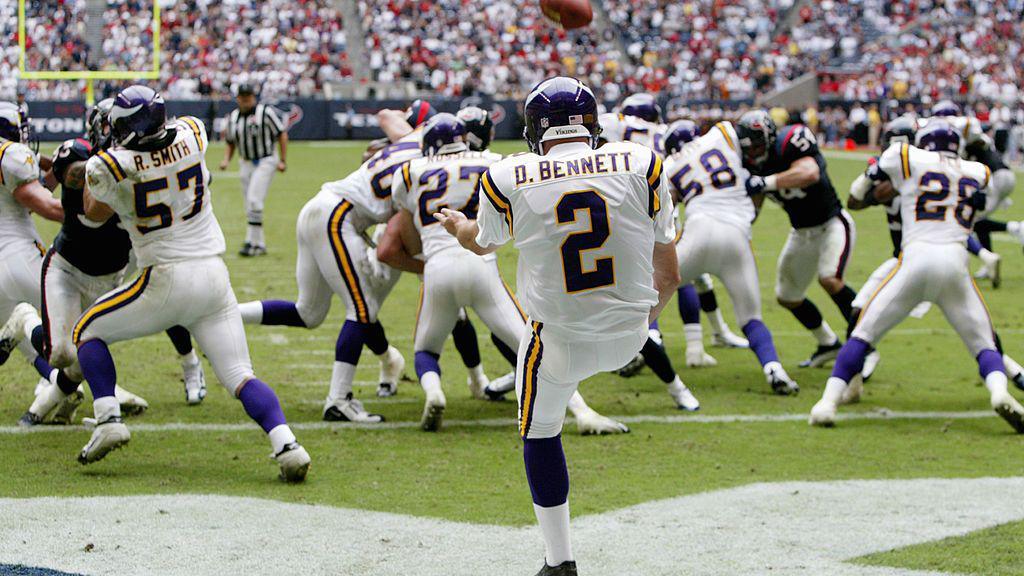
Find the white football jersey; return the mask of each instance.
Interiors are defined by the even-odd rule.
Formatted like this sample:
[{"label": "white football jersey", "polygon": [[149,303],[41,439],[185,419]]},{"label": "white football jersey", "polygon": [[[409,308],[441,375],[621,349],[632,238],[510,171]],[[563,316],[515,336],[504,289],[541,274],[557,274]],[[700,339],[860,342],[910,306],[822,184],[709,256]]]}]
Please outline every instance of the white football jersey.
[{"label": "white football jersey", "polygon": [[482,246],[502,245],[512,239],[518,251],[517,295],[530,317],[566,340],[602,340],[634,334],[639,327],[646,326],[648,313],[658,300],[652,277],[654,243],[672,243],[676,237],[671,197],[663,182],[661,160],[652,150],[633,143],[610,143],[596,150],[582,142],[558,144],[547,155],[517,154],[493,164],[481,180],[481,193],[477,242]]},{"label": "white football jersey", "polygon": [[30,239],[37,242],[39,238],[28,209],[22,206],[13,196],[14,191],[23,184],[39,178],[38,158],[26,145],[6,140],[0,138],[0,247],[9,241]]},{"label": "white football jersey", "polygon": [[753,202],[747,194],[745,184],[746,176],[735,130],[731,122],[719,122],[704,135],[685,145],[681,150],[666,158],[664,170],[668,181],[685,207],[683,216],[688,219],[699,218],[710,218],[737,226],[749,236],[755,213]]},{"label": "white football jersey", "polygon": [[628,116],[618,113],[606,113],[599,116],[599,123],[602,129],[601,138],[610,143],[615,142],[634,142],[656,151],[661,155],[664,155],[663,147],[658,151],[659,144],[663,138],[666,125],[653,123],[634,116]]},{"label": "white football jersey", "polygon": [[417,128],[398,141],[380,150],[344,179],[324,184],[320,192],[337,196],[338,200],[348,200],[355,208],[353,223],[360,232],[372,225],[385,223],[394,215],[395,209],[392,199],[392,185],[397,172],[406,161],[421,157],[420,145],[422,129]]},{"label": "white football jersey", "polygon": [[481,177],[493,163],[502,159],[501,155],[489,152],[462,151],[455,153],[423,157],[404,163],[400,171],[401,177],[396,177],[392,186],[394,203],[397,207],[409,210],[422,240],[423,255],[426,260],[447,250],[465,251],[456,239],[445,230],[432,215],[444,207],[461,211],[470,219],[476,218],[479,203],[478,184]]},{"label": "white football jersey", "polygon": [[898,194],[902,224],[902,246],[916,242],[965,244],[972,227],[974,209],[967,203],[972,195],[987,188],[990,180],[990,170],[981,163],[964,160],[953,155],[927,151],[904,143],[893,143],[880,157],[878,166],[891,180]]},{"label": "white football jersey", "polygon": [[172,143],[158,151],[138,151],[119,148],[99,152],[88,160],[86,167],[88,190],[92,197],[110,206],[118,215],[131,240],[139,267],[221,255],[225,249],[225,239],[212,208],[209,171],[205,163],[208,141],[203,123],[194,117],[182,117],[169,124],[168,129],[176,133]]}]

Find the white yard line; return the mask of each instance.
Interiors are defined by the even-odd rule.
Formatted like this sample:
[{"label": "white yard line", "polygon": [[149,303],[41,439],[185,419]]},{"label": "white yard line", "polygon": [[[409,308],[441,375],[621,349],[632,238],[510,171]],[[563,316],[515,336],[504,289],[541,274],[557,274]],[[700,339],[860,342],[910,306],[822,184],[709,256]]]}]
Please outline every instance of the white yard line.
[{"label": "white yard line", "polygon": [[[695,414],[610,416],[616,420],[629,424],[643,423],[672,424],[772,423],[805,422],[808,414],[784,414],[752,414],[706,415]],[[884,410],[858,413],[853,412],[838,415],[839,421],[880,420],[953,420],[995,418],[995,414],[989,411],[931,412],[919,411],[890,411]],[[131,430],[146,432],[180,431],[201,432],[223,432],[257,430],[256,425],[248,422],[228,423],[195,423],[177,422],[158,424],[128,421]],[[295,430],[318,430],[343,428],[374,430],[414,429],[420,426],[419,421],[398,421],[372,424],[330,423],[329,422],[294,422],[289,424]],[[489,428],[515,426],[514,418],[491,418],[493,419],[445,420],[444,427]],[[51,432],[79,432],[86,429],[82,426],[39,426],[29,429],[16,426],[0,426],[0,434],[44,433]],[[567,425],[575,421],[571,418],[567,418]]]}]

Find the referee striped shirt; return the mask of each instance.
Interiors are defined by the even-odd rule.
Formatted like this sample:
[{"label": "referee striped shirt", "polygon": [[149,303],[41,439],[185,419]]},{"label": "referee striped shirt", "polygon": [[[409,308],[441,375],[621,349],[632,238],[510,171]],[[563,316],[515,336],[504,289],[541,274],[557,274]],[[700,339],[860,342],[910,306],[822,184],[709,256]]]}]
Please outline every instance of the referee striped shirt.
[{"label": "referee striped shirt", "polygon": [[243,160],[252,161],[259,160],[273,154],[275,144],[285,127],[281,112],[271,106],[263,104],[258,104],[249,114],[243,114],[237,109],[232,112],[229,118],[226,137],[227,141],[236,146]]}]

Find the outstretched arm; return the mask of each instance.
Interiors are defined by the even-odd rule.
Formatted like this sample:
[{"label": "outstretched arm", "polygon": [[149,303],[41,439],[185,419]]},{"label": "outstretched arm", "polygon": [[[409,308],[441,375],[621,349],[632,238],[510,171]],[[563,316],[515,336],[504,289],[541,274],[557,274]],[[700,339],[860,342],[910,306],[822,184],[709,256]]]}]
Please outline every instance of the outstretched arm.
[{"label": "outstretched arm", "polygon": [[411,125],[405,120],[405,113],[398,110],[384,109],[377,113],[378,123],[388,139],[392,142],[396,142],[403,137],[409,134],[413,129]]},{"label": "outstretched arm", "polygon": [[480,229],[475,220],[469,220],[462,212],[443,207],[440,212],[433,215],[444,227],[446,231],[457,239],[464,248],[478,255],[485,255],[497,251],[497,246],[482,247],[475,241]]}]

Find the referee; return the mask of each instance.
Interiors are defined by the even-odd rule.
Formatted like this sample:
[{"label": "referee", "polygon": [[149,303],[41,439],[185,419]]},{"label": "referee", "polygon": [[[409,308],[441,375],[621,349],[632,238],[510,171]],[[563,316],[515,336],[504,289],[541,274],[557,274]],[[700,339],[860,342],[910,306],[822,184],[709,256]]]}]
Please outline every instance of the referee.
[{"label": "referee", "polygon": [[286,171],[286,158],[288,138],[281,112],[271,106],[258,103],[256,91],[252,85],[244,84],[237,89],[237,109],[230,114],[226,132],[226,152],[220,166],[221,171],[226,170],[237,147],[240,157],[239,173],[246,207],[248,225],[246,240],[239,254],[245,257],[266,255],[265,237],[262,225],[264,204],[275,170],[282,172]]}]

